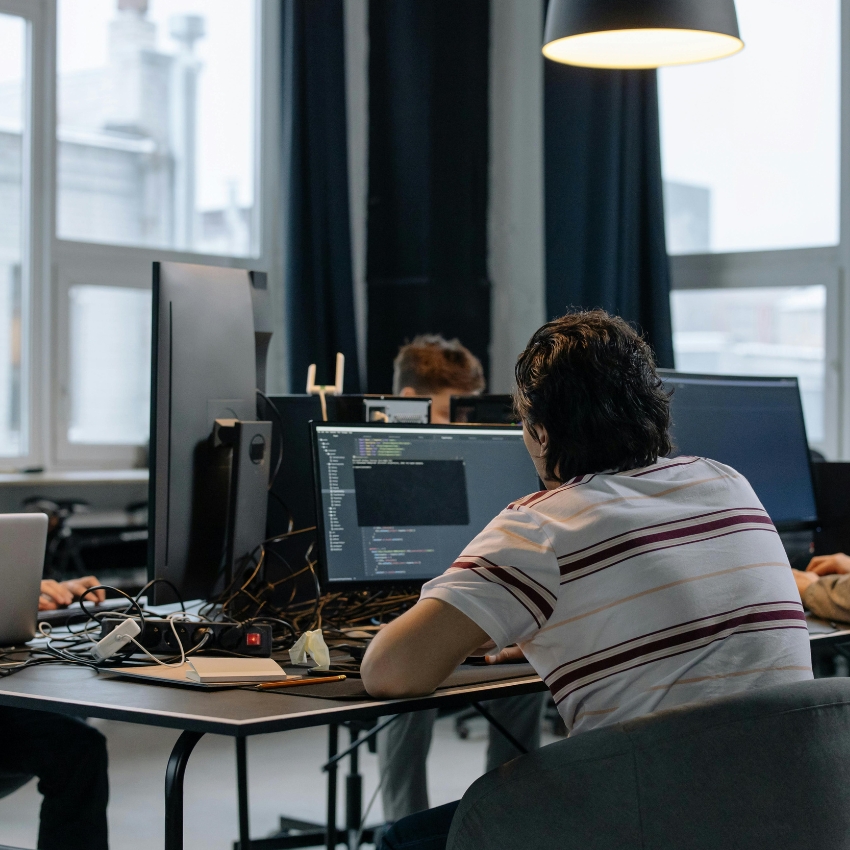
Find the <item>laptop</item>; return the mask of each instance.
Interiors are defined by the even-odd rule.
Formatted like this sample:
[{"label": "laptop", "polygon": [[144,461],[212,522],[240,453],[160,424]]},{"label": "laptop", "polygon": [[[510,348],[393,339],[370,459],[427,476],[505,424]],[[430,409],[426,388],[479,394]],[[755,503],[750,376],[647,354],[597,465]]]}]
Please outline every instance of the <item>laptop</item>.
[{"label": "laptop", "polygon": [[39,595],[44,562],[49,517],[40,513],[19,513],[15,514],[0,514],[0,609],[0,646],[12,646],[24,643],[35,637]]}]

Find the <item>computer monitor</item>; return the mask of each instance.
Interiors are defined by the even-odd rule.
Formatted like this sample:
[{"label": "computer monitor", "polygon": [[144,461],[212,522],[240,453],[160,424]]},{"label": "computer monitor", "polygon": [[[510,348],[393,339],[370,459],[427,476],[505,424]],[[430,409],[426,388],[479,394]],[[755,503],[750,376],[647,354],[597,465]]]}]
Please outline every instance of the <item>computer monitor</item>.
[{"label": "computer monitor", "polygon": [[313,489],[312,453],[309,422],[322,420],[321,402],[317,395],[294,394],[270,396],[275,408],[272,454],[275,458],[280,450],[281,464],[269,493],[268,510],[268,533],[270,537],[286,531],[291,520],[294,529],[310,528],[316,525],[316,505]]},{"label": "computer monitor", "polygon": [[[169,579],[185,598],[207,598],[225,581],[229,561],[265,538],[266,486],[270,456],[266,444],[271,439],[271,424],[257,422],[256,392],[270,333],[264,325],[265,275],[242,270],[167,262],[153,264],[153,286],[148,577]],[[224,440],[247,438],[246,458],[213,436],[216,420],[236,420],[239,424],[221,431]],[[157,602],[170,599],[161,586],[154,588]],[[264,426],[247,432],[247,425]]]},{"label": "computer monitor", "polygon": [[404,397],[388,395],[341,395],[327,397],[328,420],[339,422],[371,422],[417,424],[428,424],[430,420],[431,397]]},{"label": "computer monitor", "polygon": [[[313,463],[309,425],[310,421],[322,421],[322,410],[319,397],[315,395],[291,394],[274,396],[269,399],[274,405],[273,418],[275,424],[272,454],[276,458],[280,449],[281,464],[270,491],[268,506],[268,533],[270,537],[286,530],[290,521],[296,529],[316,526],[316,504],[313,489]],[[327,396],[326,401],[328,419],[332,422],[394,422],[427,424],[430,419],[431,398],[427,397],[405,397],[357,394],[353,395]]]},{"label": "computer monitor", "polygon": [[817,524],[817,514],[801,398],[796,378],[746,377],[689,374],[659,369],[665,386],[671,391],[672,436],[676,454],[708,457],[733,467],[747,478],[777,528],[781,530],[812,528]]},{"label": "computer monitor", "polygon": [[475,428],[440,425],[356,425],[312,423],[312,437],[317,505],[320,577],[325,588],[420,583],[443,573],[479,531],[512,501],[540,489],[536,471],[524,445],[520,428],[495,426]]},{"label": "computer monitor", "polygon": [[515,413],[512,396],[508,394],[483,394],[485,395],[452,396],[450,400],[450,418],[453,423],[482,424],[519,424],[519,420]]}]

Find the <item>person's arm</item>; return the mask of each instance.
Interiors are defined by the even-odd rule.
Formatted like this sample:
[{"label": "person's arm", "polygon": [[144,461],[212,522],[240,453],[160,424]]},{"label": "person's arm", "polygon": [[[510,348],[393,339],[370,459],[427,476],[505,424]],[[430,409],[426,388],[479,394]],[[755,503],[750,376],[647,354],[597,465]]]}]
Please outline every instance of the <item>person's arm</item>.
[{"label": "person's arm", "polygon": [[[801,598],[804,606],[816,616],[823,619],[850,622],[850,575],[828,575],[816,578],[801,589]],[[808,572],[800,575],[808,576]],[[800,589],[800,581],[797,588]]]},{"label": "person's arm", "polygon": [[816,616],[824,619],[850,622],[850,557],[842,553],[838,553],[830,555],[814,557],[810,562],[805,572],[793,570],[795,580],[804,606]]},{"label": "person's arm", "polygon": [[[61,582],[57,582],[53,580],[42,580],[40,588],[39,610],[54,610],[60,607],[65,607],[75,600],[80,598],[87,589],[100,585],[99,580],[93,576],[87,576],[77,579],[73,579]],[[94,604],[105,600],[105,592],[101,589],[86,595],[86,603]]]},{"label": "person's arm", "polygon": [[430,694],[470,654],[489,639],[488,635],[470,618],[452,605],[439,599],[426,598],[418,602],[414,607],[382,629],[371,642],[361,664],[361,677],[366,690],[375,698],[400,698]]},{"label": "person's arm", "polygon": [[429,694],[468,656],[488,642],[499,659],[519,653],[512,645],[530,640],[553,613],[560,587],[560,572],[554,549],[535,512],[511,507],[503,511],[476,536],[444,574],[424,584],[419,602],[409,611],[382,629],[372,642],[361,665],[362,682],[371,695],[385,699]]}]

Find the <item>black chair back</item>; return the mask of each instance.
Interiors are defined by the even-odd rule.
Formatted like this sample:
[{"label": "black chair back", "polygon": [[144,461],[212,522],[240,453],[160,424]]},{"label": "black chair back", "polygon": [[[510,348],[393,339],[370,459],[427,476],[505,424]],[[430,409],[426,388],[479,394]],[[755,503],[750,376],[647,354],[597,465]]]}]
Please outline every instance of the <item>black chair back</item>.
[{"label": "black chair back", "polygon": [[451,827],[448,850],[671,850],[770,850],[785,847],[801,850],[839,850],[850,845],[850,678],[813,680],[743,694],[694,707],[675,709],[580,735],[515,760],[476,781],[465,794]]}]

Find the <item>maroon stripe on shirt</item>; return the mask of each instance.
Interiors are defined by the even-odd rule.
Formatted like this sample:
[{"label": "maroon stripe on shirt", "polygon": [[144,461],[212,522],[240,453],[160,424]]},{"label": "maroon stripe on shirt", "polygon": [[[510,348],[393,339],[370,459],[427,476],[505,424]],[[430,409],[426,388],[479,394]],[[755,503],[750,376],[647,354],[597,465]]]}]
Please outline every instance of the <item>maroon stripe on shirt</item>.
[{"label": "maroon stripe on shirt", "polygon": [[[747,514],[718,519],[665,531],[658,531],[609,546],[602,551],[570,563],[560,565],[561,576],[566,576],[614,557],[622,555],[615,563],[619,563],[641,553],[631,551],[650,544],[659,544],[659,549],[674,545],[674,541],[680,540],[685,537],[716,531],[716,536],[753,529],[735,529],[734,526],[757,524],[764,527],[764,530],[776,532],[770,518],[759,514]],[[704,542],[705,537],[692,542]]]},{"label": "maroon stripe on shirt", "polygon": [[[534,584],[543,593],[551,597],[554,603],[558,597],[523,570],[517,567],[511,565],[510,569],[514,570],[521,575],[526,580]],[[490,567],[499,569],[499,565],[482,556],[467,555],[462,557],[468,557],[476,560],[483,561]],[[459,560],[453,563],[450,568],[461,568],[459,569],[481,566],[474,564],[469,564]]]},{"label": "maroon stripe on shirt", "polygon": [[670,526],[685,522],[690,522],[717,516],[721,514],[728,514],[736,512],[758,514],[766,517],[767,513],[763,509],[750,506],[725,508],[696,515],[688,516],[635,528],[601,540],[558,557],[558,561],[569,558],[607,543],[632,537],[640,532],[666,528]]},{"label": "maroon stripe on shirt", "polygon": [[534,611],[518,594],[512,587],[503,584],[497,581],[492,577],[487,575],[487,571],[483,568],[478,568],[472,567],[473,572],[479,575],[487,581],[496,585],[502,588],[515,598],[518,603],[522,605],[536,623],[540,627],[544,624],[545,620],[541,620],[541,615]]},{"label": "maroon stripe on shirt", "polygon": [[[698,647],[685,647],[666,653],[660,658],[645,658],[619,671],[613,671],[597,677],[591,682],[572,688],[566,693],[556,698],[554,697],[555,691],[549,688],[558,706],[577,691],[589,686],[595,684],[620,673],[626,673],[655,662],[665,660],[703,648],[706,644],[702,644]],[[792,629],[797,630],[807,630],[806,623],[798,625],[767,625],[757,628],[750,628],[745,631],[731,633],[736,635],[753,634],[758,634],[771,631],[779,631]],[[720,635],[707,643],[712,643],[733,636],[729,635]]]},{"label": "maroon stripe on shirt", "polygon": [[572,489],[588,483],[596,477],[596,474],[590,474],[585,476],[580,476],[572,479],[553,490],[541,491],[534,496],[522,506],[529,507],[543,501],[550,497],[569,489]]},{"label": "maroon stripe on shirt", "polygon": [[677,542],[672,542],[665,545],[659,544],[650,549],[628,555],[610,564],[593,569],[580,575],[565,576],[561,578],[560,585],[562,586],[596,574],[610,567],[615,566],[639,555],[654,553],[673,548],[677,548],[695,543],[702,543],[734,534],[750,531],[771,531],[766,527],[762,529],[744,528],[734,528],[716,533],[706,537],[702,537],[698,540],[685,540]]},{"label": "maroon stripe on shirt", "polygon": [[[471,569],[481,576],[488,572],[500,579],[504,583],[510,585],[522,591],[537,607],[544,617],[544,621],[549,619],[554,611],[554,604],[555,598],[553,594],[519,569],[514,567],[507,568],[495,565],[485,558],[479,557],[478,560],[486,561],[489,566],[484,567],[476,564],[466,564],[462,562],[455,562],[451,567],[456,568]],[[517,574],[523,576],[521,580]],[[510,571],[515,569],[515,573]]]},{"label": "maroon stripe on shirt", "polygon": [[514,509],[519,506],[524,506],[528,500],[532,499],[536,497],[544,494],[549,491],[543,490],[545,491],[538,491],[535,493],[526,496],[513,502],[508,505],[507,509]]},{"label": "maroon stripe on shirt", "polygon": [[746,612],[755,607],[761,607],[769,605],[776,606],[786,606],[804,617],[802,602],[785,600],[778,600],[771,602],[752,603],[733,609],[704,616],[639,635],[611,646],[565,662],[552,670],[544,679],[549,679],[561,669],[577,662],[591,659],[603,652],[622,647],[624,648],[639,640],[657,635],[659,638],[674,629],[679,629],[685,626],[694,626],[694,628],[700,628],[699,624],[703,624],[718,617],[726,617]]},{"label": "maroon stripe on shirt", "polygon": [[677,467],[689,465],[704,459],[700,457],[693,457],[691,458],[680,462],[667,464],[665,465],[646,469],[628,476],[632,478],[642,477],[657,472]]},{"label": "maroon stripe on shirt", "polygon": [[[800,609],[785,609],[735,614],[713,623],[661,638],[595,661],[591,661],[563,675],[549,681],[550,677],[546,676],[547,684],[554,695],[577,681],[594,674],[606,674],[598,678],[605,678],[613,668],[631,661],[637,661],[659,651],[672,650],[696,640],[708,638],[723,639],[723,632],[746,625],[761,623],[770,626],[778,621],[793,620],[801,621],[799,628],[806,628],[805,615]],[[799,626],[786,626],[795,628]],[[569,695],[565,694],[562,699]]]},{"label": "maroon stripe on shirt", "polygon": [[522,591],[536,606],[544,617],[544,620],[548,620],[554,611],[554,607],[551,602],[544,597],[537,589],[522,581],[513,573],[501,567],[488,568],[491,573],[506,584],[511,585]]}]

